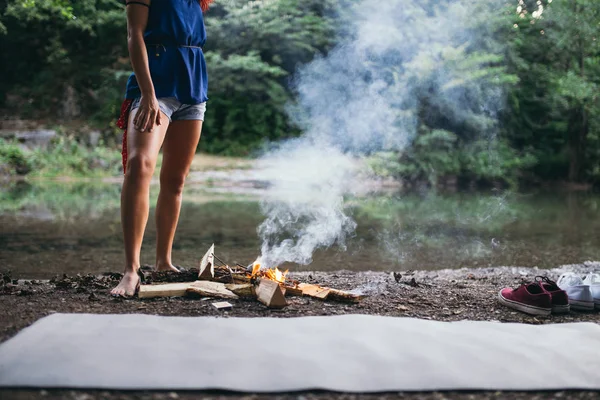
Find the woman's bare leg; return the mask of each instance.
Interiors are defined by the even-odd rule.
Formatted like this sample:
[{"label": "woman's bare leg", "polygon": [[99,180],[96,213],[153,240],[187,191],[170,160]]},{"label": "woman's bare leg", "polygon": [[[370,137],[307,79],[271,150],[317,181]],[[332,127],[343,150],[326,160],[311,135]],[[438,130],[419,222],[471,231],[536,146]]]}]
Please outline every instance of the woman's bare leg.
[{"label": "woman's bare leg", "polygon": [[149,214],[149,191],[151,179],[154,171],[159,151],[165,137],[169,122],[167,117],[161,112],[161,124],[154,127],[153,132],[141,132],[135,129],[133,122],[136,110],[131,112],[128,124],[128,157],[126,171],[121,196],[121,216],[124,239],[126,262],[124,275],[119,285],[112,290],[110,294],[130,296],[135,295],[135,289],[139,279],[137,272],[140,266],[140,254],[143,237]]},{"label": "woman's bare leg", "polygon": [[179,217],[182,199],[182,191],[201,136],[202,120],[181,120],[172,122],[168,129],[163,146],[163,158],[160,176],[160,191],[155,214],[157,234],[156,253],[156,270],[176,270],[173,265],[171,255],[174,237]]}]

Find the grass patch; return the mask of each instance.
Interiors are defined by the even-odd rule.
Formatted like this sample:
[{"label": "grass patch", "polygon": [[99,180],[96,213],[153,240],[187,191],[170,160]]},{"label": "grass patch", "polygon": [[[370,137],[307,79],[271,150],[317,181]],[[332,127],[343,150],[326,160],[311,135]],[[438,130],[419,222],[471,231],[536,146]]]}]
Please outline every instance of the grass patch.
[{"label": "grass patch", "polygon": [[12,176],[26,175],[33,177],[92,177],[115,176],[122,173],[121,157],[120,150],[99,145],[90,148],[80,143],[72,137],[59,136],[49,144],[47,148],[30,150],[14,141],[0,140],[0,170],[2,174]]}]

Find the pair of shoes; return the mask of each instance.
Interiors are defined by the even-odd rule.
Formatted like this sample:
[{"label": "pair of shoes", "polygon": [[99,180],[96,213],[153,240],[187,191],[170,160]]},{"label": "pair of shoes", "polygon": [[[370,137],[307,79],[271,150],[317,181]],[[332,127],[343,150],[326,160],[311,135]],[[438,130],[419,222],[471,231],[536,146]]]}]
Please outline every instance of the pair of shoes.
[{"label": "pair of shoes", "polygon": [[557,282],[559,287],[567,292],[571,308],[576,310],[589,311],[595,308],[600,309],[600,274],[594,273],[590,273],[582,279],[581,277],[573,273],[564,273],[559,278]]},{"label": "pair of shoes", "polygon": [[501,304],[528,314],[542,316],[547,316],[553,313],[564,313],[569,312],[570,308],[569,301],[567,293],[563,290],[554,282],[546,277],[538,276],[534,282],[521,285],[518,289],[505,288],[500,291],[498,295],[498,299]]}]

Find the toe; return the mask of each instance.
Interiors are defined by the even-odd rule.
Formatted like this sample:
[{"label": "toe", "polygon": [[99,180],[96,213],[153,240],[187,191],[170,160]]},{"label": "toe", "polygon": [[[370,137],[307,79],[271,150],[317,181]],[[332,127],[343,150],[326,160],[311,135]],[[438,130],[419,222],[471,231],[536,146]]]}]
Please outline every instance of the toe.
[{"label": "toe", "polygon": [[116,287],[110,292],[112,296],[117,297],[122,296],[124,292],[120,285]]}]

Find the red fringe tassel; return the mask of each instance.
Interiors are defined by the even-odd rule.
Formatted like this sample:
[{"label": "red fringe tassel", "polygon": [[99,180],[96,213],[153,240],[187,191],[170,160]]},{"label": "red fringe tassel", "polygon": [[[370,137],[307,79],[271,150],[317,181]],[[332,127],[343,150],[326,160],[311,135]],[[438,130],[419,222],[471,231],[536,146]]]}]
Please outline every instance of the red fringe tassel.
[{"label": "red fringe tassel", "polygon": [[122,152],[121,150],[122,157],[123,173],[125,174],[126,170],[127,160],[127,129],[130,111],[133,100],[131,99],[125,99],[122,104],[120,115],[116,125],[121,129],[123,129]]},{"label": "red fringe tassel", "polygon": [[199,0],[200,5],[203,12],[206,12],[209,8],[210,4],[213,3],[214,0]]}]

